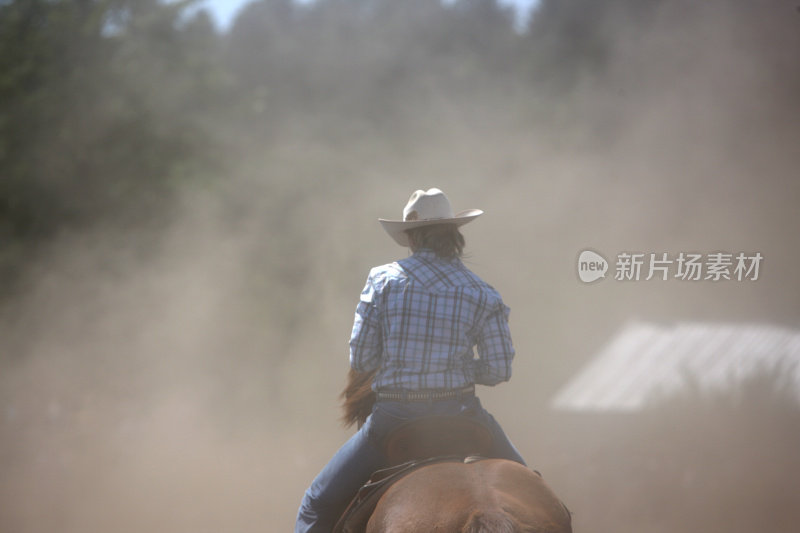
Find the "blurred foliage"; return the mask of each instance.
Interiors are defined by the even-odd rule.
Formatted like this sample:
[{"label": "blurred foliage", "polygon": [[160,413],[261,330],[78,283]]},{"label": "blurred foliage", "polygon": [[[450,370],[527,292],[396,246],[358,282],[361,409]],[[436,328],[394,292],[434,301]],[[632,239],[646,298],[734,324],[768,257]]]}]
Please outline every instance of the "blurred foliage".
[{"label": "blurred foliage", "polygon": [[[420,131],[457,118],[469,128],[482,128],[487,120],[544,131],[557,123],[561,142],[571,136],[564,124],[577,119],[595,143],[611,137],[608,130],[618,119],[615,106],[626,88],[612,82],[606,86],[607,105],[594,125],[586,123],[585,110],[566,96],[604,73],[620,39],[648,33],[655,21],[674,18],[674,27],[689,27],[698,11],[716,9],[735,22],[738,51],[753,51],[753,43],[766,37],[769,46],[758,48],[762,71],[782,80],[764,93],[764,102],[793,99],[800,87],[796,57],[796,21],[784,16],[784,6],[754,4],[743,0],[718,0],[701,6],[688,0],[617,0],[602,3],[589,0],[542,0],[525,29],[516,28],[512,11],[493,0],[460,0],[450,4],[434,0],[319,0],[304,5],[288,0],[258,0],[245,5],[229,30],[221,34],[194,1],[122,0],[11,0],[0,3],[0,272],[8,282],[23,268],[29,253],[59,234],[99,227],[158,228],[169,218],[178,192],[208,184],[223,185],[232,168],[263,167],[264,161],[245,158],[299,132],[323,139],[332,148],[354,137],[382,137],[397,147]],[[289,168],[269,186],[288,198],[303,194],[306,185],[293,180]],[[660,67],[632,62],[621,82],[642,79]],[[785,114],[760,115],[791,124]]]},{"label": "blurred foliage", "polygon": [[188,2],[165,6],[154,0],[57,1],[21,0],[0,6],[0,238],[4,253],[0,255],[0,267],[8,280],[20,258],[7,253],[15,243],[18,251],[46,242],[58,234],[113,223],[122,229],[162,223],[175,192],[188,181],[201,179],[215,170],[210,139],[197,110],[213,107],[221,84],[214,56],[218,38],[206,16],[184,21],[181,14]]}]

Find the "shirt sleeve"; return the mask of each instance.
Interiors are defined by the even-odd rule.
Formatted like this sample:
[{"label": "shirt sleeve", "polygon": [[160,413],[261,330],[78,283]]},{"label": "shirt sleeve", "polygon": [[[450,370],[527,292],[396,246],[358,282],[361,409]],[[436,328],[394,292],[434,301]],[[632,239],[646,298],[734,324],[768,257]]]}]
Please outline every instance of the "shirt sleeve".
[{"label": "shirt sleeve", "polygon": [[356,309],[353,328],[350,340],[350,364],[353,369],[360,372],[367,372],[377,369],[380,365],[382,353],[382,334],[377,303],[379,295],[374,286],[372,275],[371,274],[362,293]]},{"label": "shirt sleeve", "polygon": [[512,371],[512,362],[515,354],[508,324],[509,308],[500,301],[488,315],[481,329],[476,343],[479,357],[475,362],[475,383],[492,386],[510,379]]}]

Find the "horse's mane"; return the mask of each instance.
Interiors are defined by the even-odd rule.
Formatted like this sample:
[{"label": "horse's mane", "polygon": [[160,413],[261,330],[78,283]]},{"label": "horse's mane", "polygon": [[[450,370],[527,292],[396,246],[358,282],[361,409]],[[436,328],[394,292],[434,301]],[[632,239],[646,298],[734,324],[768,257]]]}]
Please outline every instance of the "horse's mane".
[{"label": "horse's mane", "polygon": [[341,394],[343,414],[342,420],[346,428],[356,423],[361,427],[364,423],[371,412],[375,399],[375,393],[371,389],[373,378],[377,371],[365,372],[360,372],[350,369],[348,373],[346,386]]}]

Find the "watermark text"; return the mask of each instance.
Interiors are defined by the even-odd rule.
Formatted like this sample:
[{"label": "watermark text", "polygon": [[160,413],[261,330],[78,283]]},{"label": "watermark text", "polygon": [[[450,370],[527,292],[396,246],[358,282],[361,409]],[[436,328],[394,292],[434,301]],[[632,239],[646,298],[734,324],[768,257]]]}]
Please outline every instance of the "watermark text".
[{"label": "watermark text", "polygon": [[[758,281],[760,274],[760,269],[764,258],[760,252],[715,252],[705,253],[683,252],[671,254],[667,252],[621,252],[616,255],[613,267],[613,279],[617,281],[646,281],[655,280],[666,281],[672,279],[683,281]],[[579,279],[585,283],[589,283],[606,278],[606,273],[611,267],[606,259],[600,254],[592,250],[584,250],[578,256],[577,269]]]}]

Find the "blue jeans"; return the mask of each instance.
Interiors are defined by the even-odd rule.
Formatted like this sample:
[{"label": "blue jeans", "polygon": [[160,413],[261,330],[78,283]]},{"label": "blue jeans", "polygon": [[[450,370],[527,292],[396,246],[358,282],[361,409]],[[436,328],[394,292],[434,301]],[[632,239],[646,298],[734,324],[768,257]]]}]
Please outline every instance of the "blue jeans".
[{"label": "blue jeans", "polygon": [[515,461],[525,465],[524,461],[493,416],[485,410],[476,396],[465,399],[411,403],[381,401],[376,403],[371,414],[363,426],[338,451],[317,476],[305,493],[299,509],[294,533],[330,533],[336,522],[358,490],[369,478],[374,471],[389,466],[386,458],[379,444],[388,433],[406,421],[423,416],[440,415],[463,415],[472,417],[485,424],[492,433],[494,444],[491,456]]}]

